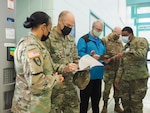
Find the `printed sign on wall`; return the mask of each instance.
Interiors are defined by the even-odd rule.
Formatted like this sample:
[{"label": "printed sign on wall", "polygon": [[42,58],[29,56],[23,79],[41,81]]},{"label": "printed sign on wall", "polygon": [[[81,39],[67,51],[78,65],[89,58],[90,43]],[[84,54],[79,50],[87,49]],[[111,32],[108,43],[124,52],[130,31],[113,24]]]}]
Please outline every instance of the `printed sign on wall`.
[{"label": "printed sign on wall", "polygon": [[6,38],[7,39],[15,39],[15,29],[11,28],[5,28]]},{"label": "printed sign on wall", "polygon": [[14,10],[14,0],[7,0],[7,5],[8,9],[13,10]]}]

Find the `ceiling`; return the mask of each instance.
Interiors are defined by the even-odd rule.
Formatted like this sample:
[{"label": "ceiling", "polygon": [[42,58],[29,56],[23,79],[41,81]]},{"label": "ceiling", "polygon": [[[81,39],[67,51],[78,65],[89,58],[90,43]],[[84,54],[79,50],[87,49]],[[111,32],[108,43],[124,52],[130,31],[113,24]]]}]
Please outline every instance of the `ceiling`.
[{"label": "ceiling", "polygon": [[131,6],[131,18],[135,19],[134,20],[134,24],[136,27],[137,31],[150,31],[150,0],[126,0],[126,4],[127,6]]}]

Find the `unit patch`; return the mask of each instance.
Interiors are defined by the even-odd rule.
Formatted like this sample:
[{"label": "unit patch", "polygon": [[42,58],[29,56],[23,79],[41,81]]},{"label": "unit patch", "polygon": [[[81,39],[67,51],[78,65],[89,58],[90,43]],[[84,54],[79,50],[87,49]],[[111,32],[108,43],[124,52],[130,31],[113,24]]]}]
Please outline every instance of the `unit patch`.
[{"label": "unit patch", "polygon": [[39,66],[41,66],[41,59],[38,57],[37,57],[32,60]]}]

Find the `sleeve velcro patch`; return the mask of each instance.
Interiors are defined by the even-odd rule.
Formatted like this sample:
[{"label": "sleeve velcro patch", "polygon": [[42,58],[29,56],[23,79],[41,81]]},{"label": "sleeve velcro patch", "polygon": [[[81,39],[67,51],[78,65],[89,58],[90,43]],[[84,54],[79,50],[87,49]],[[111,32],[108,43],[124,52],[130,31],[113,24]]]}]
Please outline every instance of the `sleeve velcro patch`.
[{"label": "sleeve velcro patch", "polygon": [[34,50],[30,51],[27,53],[29,58],[35,58],[40,56],[40,52],[37,50]]}]

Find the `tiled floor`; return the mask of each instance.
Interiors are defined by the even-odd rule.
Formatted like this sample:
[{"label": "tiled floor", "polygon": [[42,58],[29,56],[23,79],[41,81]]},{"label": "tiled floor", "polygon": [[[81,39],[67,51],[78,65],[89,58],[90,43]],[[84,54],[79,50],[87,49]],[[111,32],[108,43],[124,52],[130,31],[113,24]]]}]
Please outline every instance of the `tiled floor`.
[{"label": "tiled floor", "polygon": [[[144,107],[143,108],[143,113],[150,113],[150,79],[149,77],[148,84],[148,88],[147,93],[144,99],[143,100]],[[114,90],[111,90],[110,97],[111,97],[109,101],[108,108],[108,113],[117,113],[115,112],[114,111],[114,101],[112,97],[113,91]],[[103,105],[103,101],[101,99],[100,104],[100,110],[101,110]],[[88,113],[92,113],[91,107],[88,112]],[[103,87],[102,90],[103,92]]]}]

